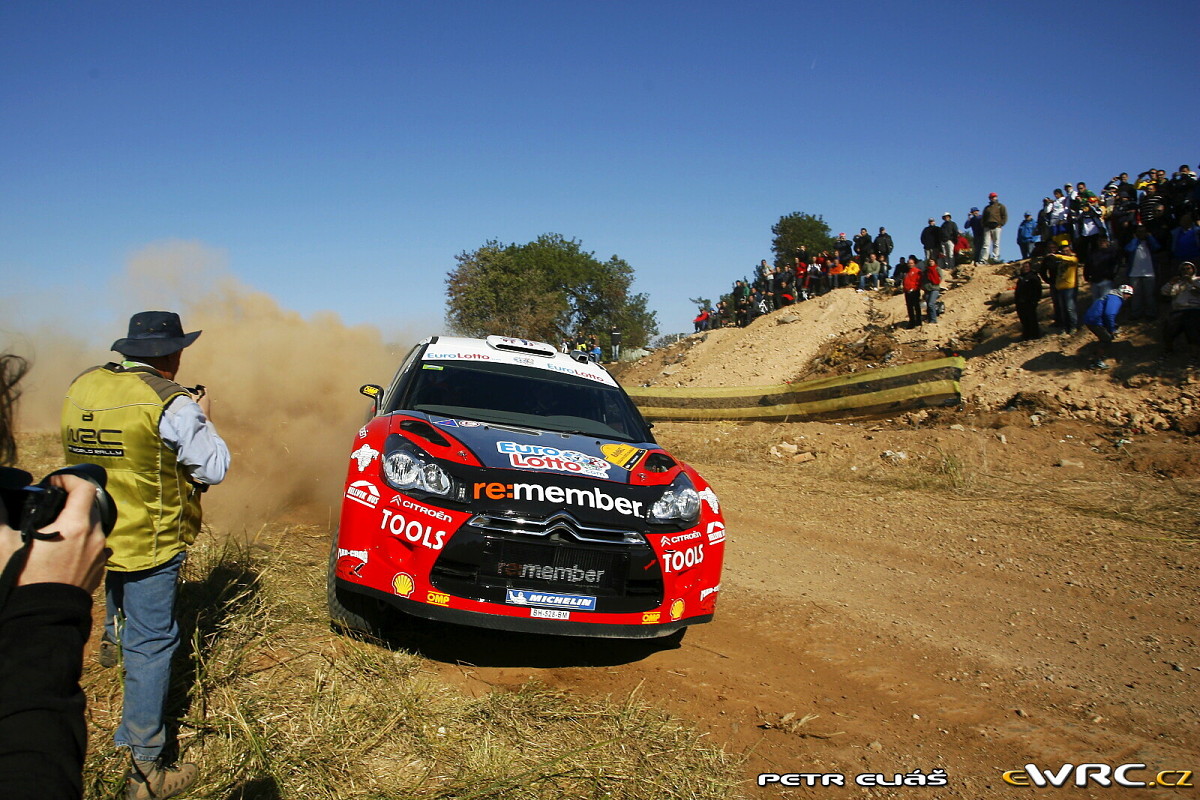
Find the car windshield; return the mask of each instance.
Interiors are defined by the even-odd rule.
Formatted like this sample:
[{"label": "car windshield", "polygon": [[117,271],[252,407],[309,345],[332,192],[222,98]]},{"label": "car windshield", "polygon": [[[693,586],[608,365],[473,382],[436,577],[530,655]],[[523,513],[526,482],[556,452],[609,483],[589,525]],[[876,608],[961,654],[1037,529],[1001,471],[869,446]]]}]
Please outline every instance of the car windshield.
[{"label": "car windshield", "polygon": [[650,435],[639,415],[625,395],[614,386],[571,375],[507,364],[446,361],[422,361],[403,395],[389,411],[407,409],[454,417],[562,432],[570,432],[631,441],[650,441]]}]

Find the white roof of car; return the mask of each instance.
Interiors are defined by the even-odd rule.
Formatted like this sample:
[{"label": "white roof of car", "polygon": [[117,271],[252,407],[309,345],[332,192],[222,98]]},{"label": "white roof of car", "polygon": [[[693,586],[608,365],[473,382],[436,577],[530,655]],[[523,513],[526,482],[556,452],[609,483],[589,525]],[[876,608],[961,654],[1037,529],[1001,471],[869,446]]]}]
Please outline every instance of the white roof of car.
[{"label": "white roof of car", "polygon": [[546,343],[510,337],[490,336],[485,339],[445,336],[438,336],[421,357],[423,361],[445,361],[449,360],[478,361],[512,364],[572,375],[614,386],[616,382],[603,367],[596,363],[576,361],[567,354],[559,352],[554,346]]}]

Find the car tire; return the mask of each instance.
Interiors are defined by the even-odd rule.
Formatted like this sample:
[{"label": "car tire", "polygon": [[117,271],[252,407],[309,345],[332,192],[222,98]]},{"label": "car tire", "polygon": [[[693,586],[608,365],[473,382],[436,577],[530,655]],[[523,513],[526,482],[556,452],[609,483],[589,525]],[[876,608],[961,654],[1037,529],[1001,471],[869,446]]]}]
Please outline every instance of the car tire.
[{"label": "car tire", "polygon": [[338,536],[336,531],[332,539],[327,571],[327,600],[331,626],[344,633],[354,633],[376,638],[383,638],[386,608],[378,601],[358,593],[339,588],[336,579],[336,569],[338,546]]}]

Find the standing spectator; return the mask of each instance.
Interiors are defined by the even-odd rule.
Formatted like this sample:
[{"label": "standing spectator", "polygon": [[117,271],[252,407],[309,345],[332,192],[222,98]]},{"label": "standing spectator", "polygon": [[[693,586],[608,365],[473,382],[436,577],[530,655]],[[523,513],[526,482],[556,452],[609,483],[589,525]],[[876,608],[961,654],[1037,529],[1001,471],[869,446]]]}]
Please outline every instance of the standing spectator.
[{"label": "standing spectator", "polygon": [[1050,271],[1053,276],[1053,289],[1057,296],[1062,325],[1066,334],[1074,334],[1078,328],[1077,298],[1079,265],[1078,259],[1067,242],[1062,242],[1053,254],[1046,256],[1046,260],[1050,265]]},{"label": "standing spectator", "polygon": [[1156,280],[1154,253],[1161,249],[1157,241],[1144,226],[1138,226],[1135,230],[1135,234],[1126,247],[1126,251],[1129,255],[1129,281],[1135,293],[1130,304],[1130,320],[1153,319],[1157,316],[1154,293]]},{"label": "standing spectator", "polygon": [[1022,262],[1016,282],[1014,293],[1016,310],[1022,329],[1022,340],[1031,340],[1040,338],[1042,334],[1038,318],[1038,307],[1042,294],[1042,278],[1033,268],[1032,261],[1027,259]]},{"label": "standing spectator", "polygon": [[1101,237],[1084,262],[1084,278],[1088,281],[1091,295],[1093,301],[1097,300],[1113,288],[1118,267],[1118,252],[1107,237]]},{"label": "standing spectator", "polygon": [[907,270],[903,277],[902,282],[909,322],[909,329],[914,329],[920,327],[922,323],[921,304],[921,296],[922,274],[916,255],[910,255],[907,264]]},{"label": "standing spectator", "polygon": [[610,328],[610,341],[613,363],[618,362],[620,358],[620,351],[622,340],[622,333],[615,325]]},{"label": "standing spectator", "polygon": [[881,226],[878,234],[874,240],[874,250],[884,268],[889,263],[890,255],[893,251],[894,247],[892,237],[886,232],[886,228]]},{"label": "standing spectator", "polygon": [[1200,262],[1200,229],[1191,213],[1185,213],[1180,216],[1179,226],[1172,231],[1172,255],[1176,262]]},{"label": "standing spectator", "polygon": [[854,251],[858,258],[860,265],[866,260],[866,257],[874,252],[874,241],[864,226],[858,235],[854,237],[853,243]]},{"label": "standing spectator", "polygon": [[1052,237],[1067,233],[1068,209],[1067,201],[1062,189],[1054,189],[1052,198],[1044,198],[1044,207],[1047,213],[1047,219],[1049,227],[1049,233]]},{"label": "standing spectator", "polygon": [[924,250],[926,259],[935,258],[941,253],[941,229],[935,222],[934,218],[929,218],[927,226],[922,231],[920,235],[920,241]]},{"label": "standing spectator", "polygon": [[1037,232],[1037,224],[1030,212],[1025,212],[1023,221],[1018,228],[1017,237],[1017,241],[1022,259],[1029,259],[1032,253],[1033,247],[1039,239]]},{"label": "standing spectator", "polygon": [[1121,285],[1092,304],[1085,313],[1082,321],[1099,341],[1099,358],[1091,365],[1098,369],[1107,369],[1109,365],[1106,360],[1111,344],[1117,333],[1117,316],[1125,300],[1134,295],[1135,290],[1130,285]]},{"label": "standing spectator", "polygon": [[924,301],[928,321],[932,324],[936,324],[938,320],[938,312],[937,308],[938,300],[941,290],[942,279],[936,258],[932,258],[927,261],[925,269],[921,277],[921,287],[924,294]]},{"label": "standing spectator", "polygon": [[1085,202],[1083,207],[1075,214],[1075,239],[1074,249],[1081,260],[1086,260],[1098,241],[1106,235],[1106,228],[1100,208],[1099,199],[1093,194]]},{"label": "standing spectator", "polygon": [[952,268],[954,264],[954,252],[957,242],[959,234],[959,229],[956,223],[952,220],[952,216],[950,212],[943,213],[943,221],[940,227],[941,236],[940,255],[946,259]]},{"label": "standing spectator", "polygon": [[978,207],[972,207],[964,223],[963,229],[971,233],[973,254],[972,262],[977,265],[982,264],[983,230],[983,220]]},{"label": "standing spectator", "polygon": [[[119,645],[124,658],[125,686],[121,723],[114,736],[117,747],[131,749],[132,763],[126,779],[126,798],[166,798],[185,790],[197,780],[197,768],[191,764],[166,765],[161,758],[168,738],[164,715],[173,655],[181,640],[175,609],[178,579],[187,549],[199,532],[201,519],[200,495],[208,486],[222,482],[229,464],[229,451],[210,420],[210,398],[201,387],[195,395],[175,382],[183,350],[194,342],[201,332],[184,333],[177,313],[149,311],[132,316],[127,337],[112,344],[125,360],[86,370],[71,384],[62,407],[62,432],[67,462],[93,461],[109,470],[109,488],[118,509],[118,521],[107,542],[112,551],[107,566],[105,640]],[[73,430],[108,429],[123,447],[104,450],[77,446]]]},{"label": "standing spectator", "polygon": [[1186,261],[1179,265],[1179,275],[1164,285],[1161,294],[1172,299],[1171,306],[1164,329],[1164,348],[1167,353],[1173,352],[1173,342],[1181,333],[1185,334],[1188,344],[1194,346],[1200,343],[1200,278],[1196,278],[1196,267],[1192,262]]},{"label": "standing spectator", "polygon": [[982,214],[984,231],[983,260],[993,263],[1001,263],[1000,254],[1000,247],[1001,233],[1003,226],[1007,224],[1008,218],[1006,206],[999,202],[997,193],[993,192],[989,196],[989,203],[984,209]]},{"label": "standing spectator", "polygon": [[852,259],[852,243],[846,239],[845,232],[838,233],[838,239],[835,241],[834,246],[838,262],[844,266]]}]

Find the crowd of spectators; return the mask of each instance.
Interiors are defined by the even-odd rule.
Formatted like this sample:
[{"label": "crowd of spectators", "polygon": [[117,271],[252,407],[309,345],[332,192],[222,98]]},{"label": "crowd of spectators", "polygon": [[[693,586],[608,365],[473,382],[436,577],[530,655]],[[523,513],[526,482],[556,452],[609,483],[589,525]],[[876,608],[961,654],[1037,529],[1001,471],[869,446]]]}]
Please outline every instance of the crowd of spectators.
[{"label": "crowd of spectators", "polygon": [[[1023,265],[1016,281],[1023,338],[1042,336],[1035,312],[1046,285],[1053,307],[1053,326],[1069,335],[1084,325],[1086,306],[1114,292],[1123,300],[1122,318],[1129,321],[1157,319],[1161,302],[1170,302],[1162,337],[1168,350],[1181,334],[1192,344],[1200,344],[1200,284],[1194,264],[1200,263],[1200,180],[1186,164],[1168,178],[1164,170],[1151,168],[1130,181],[1127,172],[1116,175],[1097,194],[1082,181],[1054,189],[1036,212],[1026,211],[1015,233]],[[714,307],[701,307],[694,321],[696,331],[725,326],[745,326],[763,314],[844,288],[864,292],[880,290],[905,293],[910,327],[937,321],[944,272],[957,277],[961,266],[1001,262],[999,238],[1008,221],[1007,209],[992,192],[985,208],[972,207],[960,227],[946,211],[939,222],[931,217],[919,236],[925,258],[910,255],[891,264],[894,242],[884,226],[873,237],[864,226],[852,239],[840,232],[830,250],[812,254],[800,246],[789,263],[761,261],[751,277],[739,279]],[[1089,290],[1080,301],[1085,282]]]}]

